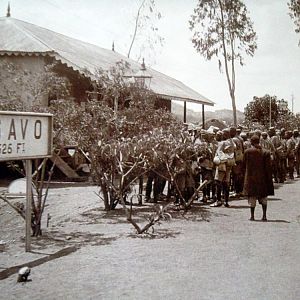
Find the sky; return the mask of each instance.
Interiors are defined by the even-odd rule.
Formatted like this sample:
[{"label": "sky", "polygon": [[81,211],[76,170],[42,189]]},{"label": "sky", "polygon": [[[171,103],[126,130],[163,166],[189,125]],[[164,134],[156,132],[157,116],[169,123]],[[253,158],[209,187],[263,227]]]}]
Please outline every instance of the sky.
[{"label": "sky", "polygon": [[[258,37],[258,48],[253,57],[246,57],[244,66],[236,68],[236,104],[238,110],[243,111],[247,104],[256,96],[261,97],[267,94],[288,101],[290,110],[295,113],[300,112],[300,49],[298,45],[300,34],[296,34],[294,25],[288,14],[287,0],[244,0]],[[115,44],[115,51],[127,56],[134,28],[135,17],[138,7],[142,0],[10,0],[11,16],[87,42],[109,49]],[[216,60],[207,61],[196,52],[191,42],[192,34],[188,26],[188,22],[198,0],[156,0],[156,9],[163,17],[156,23],[159,35],[164,38],[164,46],[156,46],[155,52],[145,57],[147,65],[154,69],[179,80],[215,103],[215,107],[207,107],[206,110],[225,109],[232,109],[225,73],[219,73],[218,64]],[[8,1],[0,0],[0,16],[6,16]],[[201,105],[189,103],[186,108],[196,110],[201,110]],[[134,49],[133,55],[137,55],[139,49]]]}]

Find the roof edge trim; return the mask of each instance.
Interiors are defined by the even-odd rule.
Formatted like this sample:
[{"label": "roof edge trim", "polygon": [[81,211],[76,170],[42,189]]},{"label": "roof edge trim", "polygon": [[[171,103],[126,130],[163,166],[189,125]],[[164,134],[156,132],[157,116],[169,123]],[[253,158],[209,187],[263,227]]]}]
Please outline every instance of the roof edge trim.
[{"label": "roof edge trim", "polygon": [[31,52],[25,51],[16,51],[0,50],[0,56],[8,55],[9,56],[15,55],[16,56],[39,56],[39,55],[43,56],[50,55],[52,56],[56,54],[55,51],[51,50],[52,51],[38,52],[34,52],[36,51]]},{"label": "roof edge trim", "polygon": [[173,96],[161,94],[156,93],[156,94],[164,99],[169,100],[188,102],[194,102],[192,103],[202,104],[210,106],[214,106],[215,103],[213,101],[207,100],[211,102],[205,102],[205,100],[202,100],[187,98],[175,96]]}]

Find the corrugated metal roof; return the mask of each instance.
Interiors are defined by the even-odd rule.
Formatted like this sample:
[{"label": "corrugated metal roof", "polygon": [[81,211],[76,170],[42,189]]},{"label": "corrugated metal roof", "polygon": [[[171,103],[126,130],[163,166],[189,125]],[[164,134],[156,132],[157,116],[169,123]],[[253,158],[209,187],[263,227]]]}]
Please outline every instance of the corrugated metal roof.
[{"label": "corrugated metal roof", "polygon": [[[128,62],[133,72],[137,72],[140,68],[140,64],[116,52],[69,37],[38,26],[9,17],[0,17],[0,55],[51,55],[76,70],[82,72],[87,69],[92,75],[100,68],[105,70],[109,69],[122,60]],[[213,106],[213,102],[174,78],[170,77],[151,68],[147,68],[147,73],[151,74],[151,90],[157,94],[169,99],[200,103]]]}]

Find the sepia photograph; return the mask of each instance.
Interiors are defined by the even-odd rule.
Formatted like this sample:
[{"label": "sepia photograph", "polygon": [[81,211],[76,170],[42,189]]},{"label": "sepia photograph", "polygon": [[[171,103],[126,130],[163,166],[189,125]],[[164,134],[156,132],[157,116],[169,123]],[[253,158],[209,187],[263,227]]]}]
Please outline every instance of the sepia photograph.
[{"label": "sepia photograph", "polygon": [[300,0],[0,0],[0,300],[22,299],[39,300],[66,299],[275,300],[300,300]]}]

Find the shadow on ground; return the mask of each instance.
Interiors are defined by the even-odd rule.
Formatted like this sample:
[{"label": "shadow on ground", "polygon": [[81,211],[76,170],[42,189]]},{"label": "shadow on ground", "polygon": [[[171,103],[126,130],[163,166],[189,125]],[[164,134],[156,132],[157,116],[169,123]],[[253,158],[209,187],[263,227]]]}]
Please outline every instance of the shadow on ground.
[{"label": "shadow on ground", "polygon": [[280,198],[276,198],[270,197],[272,198],[268,198],[268,201],[282,201],[282,199]]},{"label": "shadow on ground", "polygon": [[175,238],[182,233],[178,231],[176,231],[165,229],[156,229],[156,227],[152,228],[147,233],[139,234],[129,234],[128,237],[132,238],[151,239],[149,240],[156,239],[160,239]]},{"label": "shadow on ground", "polygon": [[5,269],[4,270],[0,272],[0,280],[1,280],[5,279],[19,271],[19,269],[25,266],[32,268],[45,263],[52,260],[68,255],[76,251],[78,247],[72,246],[71,246],[58,251],[56,253],[50,254],[25,264],[15,266]]},{"label": "shadow on ground", "polygon": [[257,222],[272,223],[291,223],[291,222],[284,220],[270,220],[268,219],[267,221],[257,220],[255,221]]},{"label": "shadow on ground", "polygon": [[[89,210],[81,214],[84,219],[84,224],[118,224],[127,223],[125,212],[123,208],[117,208],[108,212],[98,208]],[[166,212],[170,214],[172,218],[170,219],[186,219],[190,221],[205,221],[209,222],[212,215],[217,216],[228,216],[224,214],[213,213],[205,207],[199,203],[194,203],[191,208],[186,211],[183,209],[171,204],[166,211]],[[134,220],[138,223],[142,223],[147,221],[150,215],[156,212],[155,205],[164,206],[169,204],[167,203],[161,203],[157,204],[146,204],[148,205],[135,206],[133,212],[133,216]],[[77,220],[72,220],[75,222]]]},{"label": "shadow on ground", "polygon": [[247,205],[231,205],[231,203],[229,209],[249,209],[249,206]]},{"label": "shadow on ground", "polygon": [[45,233],[41,236],[37,238],[32,238],[32,247],[33,251],[39,251],[47,248],[50,246],[56,246],[61,247],[72,246],[81,247],[87,245],[96,246],[101,245],[105,245],[109,244],[116,239],[116,237],[112,238],[113,237],[106,237],[102,234],[94,234],[87,232],[74,232],[66,233],[59,231],[53,230]]}]

